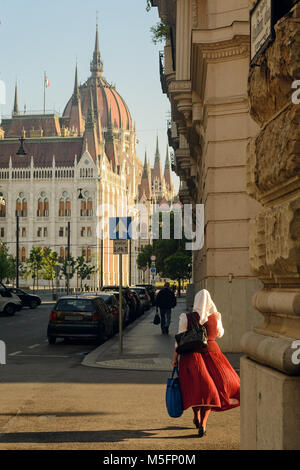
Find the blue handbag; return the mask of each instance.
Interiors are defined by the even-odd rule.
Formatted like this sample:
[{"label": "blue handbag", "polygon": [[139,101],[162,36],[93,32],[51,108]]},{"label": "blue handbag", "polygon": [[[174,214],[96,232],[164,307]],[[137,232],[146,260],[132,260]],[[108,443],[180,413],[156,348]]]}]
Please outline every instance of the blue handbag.
[{"label": "blue handbag", "polygon": [[[183,406],[181,393],[179,381],[179,376],[178,368],[174,367],[171,378],[169,378],[167,382],[166,397],[166,404],[168,413],[170,417],[175,418],[180,417],[183,413]],[[174,377],[176,371],[177,373],[177,377]]]}]

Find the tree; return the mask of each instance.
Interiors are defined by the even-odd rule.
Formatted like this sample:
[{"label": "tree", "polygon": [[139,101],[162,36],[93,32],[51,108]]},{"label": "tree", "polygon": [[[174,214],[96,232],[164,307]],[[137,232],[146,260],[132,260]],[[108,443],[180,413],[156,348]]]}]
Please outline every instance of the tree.
[{"label": "tree", "polygon": [[181,281],[190,278],[190,265],[192,257],[188,252],[177,251],[177,252],[165,259],[164,265],[164,269],[167,277],[173,280],[177,280],[179,284],[179,292],[180,290]]},{"label": "tree", "polygon": [[16,276],[16,263],[14,257],[8,253],[8,249],[6,244],[1,242],[0,243],[0,281],[4,280],[5,278],[8,279],[14,279]]},{"label": "tree", "polygon": [[41,247],[33,247],[30,253],[29,257],[26,261],[27,268],[31,275],[34,281],[34,283],[33,287],[35,287],[35,281],[38,288],[38,283],[39,275],[43,269],[44,253]]},{"label": "tree", "polygon": [[137,258],[137,264],[139,269],[141,269],[148,266],[149,268],[151,265],[151,260],[150,258],[153,253],[153,249],[152,245],[145,245],[147,246],[143,247]]},{"label": "tree", "polygon": [[92,274],[96,271],[96,267],[85,262],[85,257],[81,256],[77,258],[76,263],[76,269],[78,276],[80,279],[80,287],[82,291],[82,286],[83,280],[85,280],[88,276]]},{"label": "tree", "polygon": [[49,280],[50,283],[51,281],[53,293],[54,291],[55,269],[54,269],[58,264],[59,263],[58,259],[58,255],[55,251],[54,253],[49,247],[44,250],[43,255],[43,277],[45,280]]},{"label": "tree", "polygon": [[[70,255],[69,260],[66,258],[67,259],[62,259],[60,260],[62,273],[67,280],[68,275],[69,276],[69,279],[72,279],[76,271],[76,262],[74,258]],[[67,266],[71,267],[70,268],[70,270],[69,275],[67,272]]]}]

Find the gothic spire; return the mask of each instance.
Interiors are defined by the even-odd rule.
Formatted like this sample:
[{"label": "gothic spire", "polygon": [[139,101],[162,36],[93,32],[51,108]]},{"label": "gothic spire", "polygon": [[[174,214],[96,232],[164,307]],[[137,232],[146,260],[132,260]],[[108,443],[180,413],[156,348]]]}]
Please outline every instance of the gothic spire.
[{"label": "gothic spire", "polygon": [[18,102],[18,97],[17,82],[15,85],[15,94],[14,101],[13,116],[19,115]]},{"label": "gothic spire", "polygon": [[148,166],[147,155],[147,151],[145,151],[144,167],[143,169],[142,180],[143,178],[147,178],[149,177],[148,172]]},{"label": "gothic spire", "polygon": [[75,80],[73,96],[73,104],[78,104],[80,96],[79,92],[78,79],[78,69],[77,64],[76,62],[75,76]]},{"label": "gothic spire", "polygon": [[91,63],[91,67],[90,69],[92,73],[92,76],[97,77],[101,76],[103,71],[103,64],[101,60],[100,50],[99,45],[99,38],[98,25],[98,21],[97,19],[96,30],[95,46],[93,54],[93,59]]},{"label": "gothic spire", "polygon": [[160,157],[159,144],[158,137],[157,135],[156,144],[156,148],[155,159],[155,163],[159,163],[160,165]]}]

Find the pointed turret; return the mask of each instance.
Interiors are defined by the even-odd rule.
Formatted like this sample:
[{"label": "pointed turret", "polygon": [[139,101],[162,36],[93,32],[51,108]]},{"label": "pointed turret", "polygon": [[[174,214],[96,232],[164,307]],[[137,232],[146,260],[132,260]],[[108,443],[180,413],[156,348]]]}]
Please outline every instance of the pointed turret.
[{"label": "pointed turret", "polygon": [[99,45],[99,36],[98,27],[98,23],[97,21],[96,27],[96,31],[95,46],[93,54],[93,60],[92,60],[90,69],[93,77],[98,77],[102,75],[103,69],[103,64],[101,60],[100,50]]},{"label": "pointed turret", "polygon": [[143,172],[142,177],[141,183],[139,186],[139,198],[140,200],[145,196],[147,200],[150,200],[152,197],[151,182],[149,172],[149,168],[147,158],[147,153],[145,150],[145,155]]},{"label": "pointed turret", "polygon": [[19,115],[18,102],[18,97],[17,82],[15,86],[15,91],[14,104],[13,111],[12,115],[15,116]]},{"label": "pointed turret", "polygon": [[84,125],[82,117],[81,101],[80,97],[80,93],[78,83],[78,70],[77,65],[76,63],[75,75],[74,92],[73,92],[71,109],[70,113],[69,128],[72,129],[72,128],[76,129],[78,135],[82,135],[84,131]]},{"label": "pointed turret", "polygon": [[170,190],[172,187],[171,169],[170,160],[168,146],[167,144],[166,155],[165,167],[164,176],[166,184]]},{"label": "pointed turret", "polygon": [[157,178],[160,182],[162,179],[162,173],[160,157],[159,144],[158,140],[158,136],[157,135],[156,146],[155,158],[154,167],[152,173],[152,175],[153,179]]},{"label": "pointed turret", "polygon": [[90,98],[87,118],[86,121],[84,137],[83,146],[83,152],[88,145],[88,150],[95,162],[97,160],[98,152],[98,142],[96,128],[95,124],[94,107],[93,102],[92,89],[90,89],[90,93],[89,98]]}]

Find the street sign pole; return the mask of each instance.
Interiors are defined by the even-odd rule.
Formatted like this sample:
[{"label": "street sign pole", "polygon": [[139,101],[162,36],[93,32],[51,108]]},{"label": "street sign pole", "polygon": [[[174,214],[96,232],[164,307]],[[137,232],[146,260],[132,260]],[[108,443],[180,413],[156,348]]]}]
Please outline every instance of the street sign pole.
[{"label": "street sign pole", "polygon": [[123,327],[122,308],[122,254],[119,254],[119,353],[122,354],[123,350]]}]

